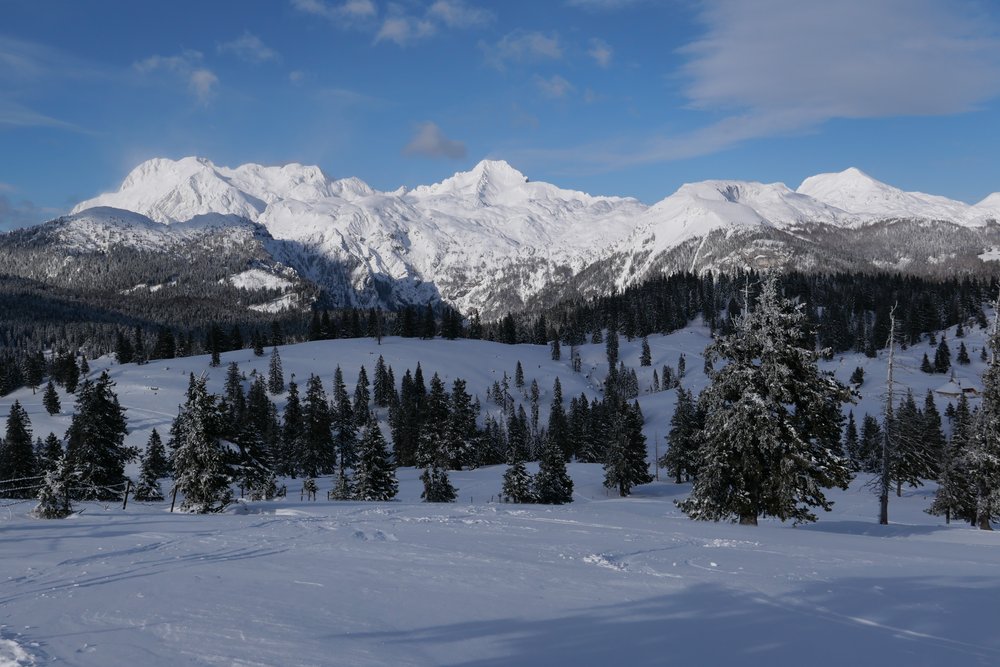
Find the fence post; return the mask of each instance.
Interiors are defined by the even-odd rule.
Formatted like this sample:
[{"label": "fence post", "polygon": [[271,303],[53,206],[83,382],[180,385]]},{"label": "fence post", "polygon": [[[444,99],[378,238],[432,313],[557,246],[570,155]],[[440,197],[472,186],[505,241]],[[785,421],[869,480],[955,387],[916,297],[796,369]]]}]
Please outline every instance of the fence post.
[{"label": "fence post", "polygon": [[177,487],[175,484],[172,491],[172,498],[170,510],[171,514],[174,510],[175,503],[176,499],[177,491]]},{"label": "fence post", "polygon": [[132,480],[128,479],[126,485],[123,502],[122,509],[125,510],[127,506],[128,499],[129,493],[131,489],[131,481]]}]

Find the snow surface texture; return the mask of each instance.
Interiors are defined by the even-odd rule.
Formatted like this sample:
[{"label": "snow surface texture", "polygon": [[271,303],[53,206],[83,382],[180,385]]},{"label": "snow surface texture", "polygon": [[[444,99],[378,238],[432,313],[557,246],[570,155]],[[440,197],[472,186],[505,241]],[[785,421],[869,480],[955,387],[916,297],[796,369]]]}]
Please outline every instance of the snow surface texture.
[{"label": "snow surface texture", "polygon": [[[832,492],[835,508],[814,525],[795,527],[765,520],[756,528],[690,521],[672,505],[690,489],[665,480],[640,487],[631,498],[619,499],[603,488],[601,466],[575,463],[568,468],[575,484],[574,503],[561,507],[497,504],[504,465],[451,474],[460,502],[442,505],[421,504],[419,470],[400,469],[400,498],[390,503],[299,502],[299,480],[290,480],[287,500],[242,504],[220,517],[169,514],[165,504],[83,503],[67,521],[39,521],[27,517],[32,502],[0,507],[0,664],[145,665],[635,665],[1000,665],[1000,639],[994,629],[1000,581],[1000,537],[924,514],[934,488],[908,489],[890,500],[890,527],[877,526],[877,500],[858,479],[848,492]],[[351,384],[363,362],[370,374],[380,353],[398,377],[420,360],[426,379],[437,371],[447,383],[462,376],[487,409],[486,388],[521,361],[528,385],[537,378],[546,417],[554,378],[560,377],[566,399],[583,391],[592,397],[607,371],[603,345],[582,345],[583,373],[573,374],[567,361],[553,362],[546,347],[482,342],[385,338],[380,346],[367,339],[307,343],[280,348],[286,380],[293,371],[301,385],[311,371],[322,374],[327,386],[338,363]],[[165,436],[192,372],[208,374],[210,389],[221,392],[227,362],[266,373],[269,358],[239,351],[222,354],[222,367],[210,369],[206,356],[121,366],[94,359],[91,373],[109,369],[129,419],[129,444],[144,445],[153,426]],[[650,337],[654,368],[676,364],[679,353],[686,354],[686,386],[698,392],[705,384],[701,357],[709,332],[694,326],[667,336]],[[855,416],[881,409],[885,361],[849,354],[824,364],[844,381],[858,365],[867,372]],[[948,379],[918,371],[921,355],[934,349],[926,342],[897,353],[896,380],[919,398]],[[0,399],[0,416],[18,399],[30,414],[36,435],[66,432],[69,414],[47,416],[40,396],[23,389]],[[667,430],[676,392],[640,395],[651,457]],[[972,329],[964,339],[974,363],[955,369],[962,386],[980,386],[982,331]],[[647,388],[653,368],[638,368],[639,341],[621,342],[621,354]],[[333,480],[320,479],[320,499]],[[67,414],[73,397],[61,395]],[[954,352],[959,340],[947,332]]]},{"label": "snow surface texture", "polygon": [[[488,160],[433,185],[380,193],[357,178],[330,180],[319,168],[293,164],[274,168],[248,164],[233,169],[216,165],[203,158],[190,157],[179,160],[154,159],[137,166],[118,189],[76,205],[74,215],[99,206],[136,212],[171,227],[200,215],[229,215],[262,224],[274,238],[356,268],[351,276],[357,288],[373,277],[431,282],[464,313],[489,304],[489,289],[468,278],[512,274],[518,277],[508,281],[521,299],[528,299],[553,282],[553,274],[564,269],[574,272],[612,255],[640,255],[652,263],[658,254],[717,229],[744,229],[762,226],[793,230],[810,222],[849,227],[887,218],[935,219],[976,227],[1000,216],[1000,192],[975,206],[921,193],[908,193],[877,181],[855,169],[808,178],[796,192],[783,185],[736,181],[709,181],[684,185],[675,193],[651,207],[631,198],[596,196],[530,180],[506,162]],[[635,271],[616,277],[616,287],[623,287]]]}]

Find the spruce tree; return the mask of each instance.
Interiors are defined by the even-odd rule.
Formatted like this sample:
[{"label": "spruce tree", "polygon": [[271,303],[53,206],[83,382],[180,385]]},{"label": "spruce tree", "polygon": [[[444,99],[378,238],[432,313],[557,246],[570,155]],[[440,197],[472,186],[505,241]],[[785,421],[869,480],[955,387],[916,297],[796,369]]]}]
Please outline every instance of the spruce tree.
[{"label": "spruce tree", "polygon": [[143,466],[148,466],[155,479],[163,478],[170,474],[170,463],[167,457],[163,443],[158,431],[154,428],[151,432],[147,442],[143,462]]},{"label": "spruce tree", "polygon": [[[158,455],[153,452],[153,448],[148,444],[141,463],[139,479],[135,487],[134,496],[135,500],[144,502],[163,501],[163,495],[158,480],[160,476],[155,468],[160,464],[153,460]],[[159,446],[159,457],[163,455],[162,442]],[[153,434],[157,434],[154,429]]]},{"label": "spruce tree", "polygon": [[268,378],[268,389],[271,394],[279,394],[284,392],[285,388],[285,383],[280,355],[277,347],[273,347],[269,363]]},{"label": "spruce tree", "polygon": [[297,385],[293,376],[288,385],[286,402],[282,418],[282,427],[280,435],[280,446],[276,454],[274,462],[276,471],[281,475],[296,477],[301,468],[301,452],[303,444],[303,414]]},{"label": "spruce tree", "polygon": [[690,497],[679,505],[690,517],[703,520],[737,520],[742,524],[756,525],[759,516],[773,516],[783,520],[814,521],[813,506],[829,510],[832,503],[823,495],[823,489],[835,486],[846,488],[850,478],[849,465],[838,455],[841,433],[841,405],[851,399],[850,389],[817,368],[817,356],[805,331],[806,321],[801,309],[779,294],[777,276],[770,273],[763,282],[755,309],[738,317],[733,334],[719,337],[706,351],[706,356],[728,362],[711,376],[712,381],[701,397],[705,418],[699,451],[699,470]]},{"label": "spruce tree", "polygon": [[934,368],[931,363],[927,354],[924,352],[920,367],[920,369],[922,372],[930,374],[935,372]]},{"label": "spruce tree", "polygon": [[125,481],[124,470],[125,464],[138,456],[135,449],[124,445],[124,436],[128,433],[125,412],[113,390],[114,384],[106,372],[102,372],[96,383],[86,379],[79,389],[75,412],[66,435],[68,458],[77,475],[78,498],[104,500],[117,497]]},{"label": "spruce tree", "polygon": [[354,497],[354,492],[353,483],[345,468],[339,467],[335,483],[329,494],[330,499],[339,501],[350,500]]},{"label": "spruce tree", "polygon": [[943,335],[936,349],[933,365],[934,372],[939,373],[947,373],[951,365],[951,355],[949,347]]},{"label": "spruce tree", "polygon": [[632,407],[623,401],[616,411],[610,431],[611,436],[604,466],[605,475],[604,486],[609,489],[617,488],[621,497],[629,496],[633,487],[651,482],[654,476],[648,470],[646,439],[642,432],[642,415],[637,402]]},{"label": "spruce tree", "polygon": [[863,385],[865,376],[864,369],[858,365],[855,369],[849,379],[849,383],[857,389]]},{"label": "spruce tree", "polygon": [[961,365],[968,365],[972,362],[969,357],[967,349],[964,342],[960,342],[960,346],[956,358],[956,362]]},{"label": "spruce tree", "polygon": [[40,446],[36,446],[36,472],[39,474],[44,474],[56,468],[58,461],[62,459],[65,455],[65,451],[62,442],[54,433],[50,432]]},{"label": "spruce tree", "polygon": [[344,382],[342,370],[338,364],[334,372],[331,418],[335,450],[339,456],[340,465],[344,467],[353,467],[356,460],[357,428],[355,420],[353,407]]},{"label": "spruce tree", "polygon": [[962,460],[970,486],[970,494],[974,499],[976,525],[982,530],[992,530],[991,522],[1000,518],[1000,327],[996,324],[988,342],[992,358],[983,376],[982,403],[973,423],[972,434]]},{"label": "spruce tree", "polygon": [[358,460],[354,476],[354,493],[357,500],[372,501],[389,501],[397,495],[398,484],[385,439],[373,414],[369,419],[359,445]]},{"label": "spruce tree", "polygon": [[31,479],[36,476],[37,470],[29,417],[19,401],[15,400],[11,407],[7,418],[5,436],[0,446],[0,480],[11,480],[0,487],[0,495],[12,498],[30,498],[35,496],[39,480]]},{"label": "spruce tree", "polygon": [[651,366],[652,362],[651,352],[647,336],[643,336],[641,345],[640,366],[645,367]]},{"label": "spruce tree", "polygon": [[367,424],[371,413],[370,407],[371,399],[370,385],[365,367],[363,364],[360,368],[357,382],[355,388],[352,408],[356,425],[360,428]]},{"label": "spruce tree", "polygon": [[853,411],[850,411],[845,431],[843,450],[846,456],[852,465],[852,469],[856,471],[860,470],[861,450],[859,436]]},{"label": "spruce tree", "polygon": [[174,471],[175,485],[184,498],[180,509],[195,513],[221,512],[232,502],[230,469],[226,462],[227,457],[220,436],[223,419],[216,396],[207,391],[205,377],[196,378],[189,388],[185,403],[181,408],[175,422],[176,439],[172,462]]},{"label": "spruce tree", "polygon": [[659,465],[667,470],[674,478],[675,483],[679,484],[697,474],[697,457],[700,431],[702,427],[702,417],[690,392],[679,386],[677,390],[677,400],[674,412],[670,422],[670,429],[667,436],[668,448],[659,461]]},{"label": "spruce tree", "polygon": [[47,384],[43,396],[43,405],[49,415],[53,415],[58,414],[61,410],[61,402],[57,391],[51,379]]},{"label": "spruce tree", "polygon": [[475,465],[474,456],[479,438],[479,431],[477,425],[477,412],[470,396],[466,390],[466,382],[462,379],[457,377],[453,383],[449,398],[448,420],[445,430],[442,457],[448,468],[452,470],[459,470],[468,465]]},{"label": "spruce tree", "polygon": [[573,443],[570,438],[568,423],[563,404],[563,398],[561,384],[558,377],[554,380],[553,389],[553,396],[548,423],[548,437],[563,453],[564,460],[568,461],[573,453]]},{"label": "spruce tree", "polygon": [[451,483],[448,474],[446,470],[436,465],[432,465],[424,469],[421,477],[424,487],[421,497],[425,502],[453,502],[457,497],[457,490]]},{"label": "spruce tree", "polygon": [[572,502],[573,483],[567,472],[564,453],[559,443],[550,437],[545,440],[541,454],[538,473],[534,476],[534,495],[538,503],[549,504],[562,504]]},{"label": "spruce tree", "polygon": [[[307,478],[314,478],[320,474],[333,470],[336,458],[331,433],[331,417],[326,395],[321,379],[315,375],[310,375],[306,387],[306,392],[302,406],[302,443],[299,455],[300,473]],[[286,429],[288,423],[286,418]]]},{"label": "spruce tree", "polygon": [[614,368],[617,366],[619,359],[619,342],[617,328],[609,327],[606,343],[606,357],[608,362],[609,368]]},{"label": "spruce tree", "polygon": [[71,501],[71,487],[74,477],[73,467],[65,456],[56,460],[52,469],[46,472],[37,496],[39,502],[32,513],[36,518],[45,519],[56,519],[68,517],[73,511]]}]

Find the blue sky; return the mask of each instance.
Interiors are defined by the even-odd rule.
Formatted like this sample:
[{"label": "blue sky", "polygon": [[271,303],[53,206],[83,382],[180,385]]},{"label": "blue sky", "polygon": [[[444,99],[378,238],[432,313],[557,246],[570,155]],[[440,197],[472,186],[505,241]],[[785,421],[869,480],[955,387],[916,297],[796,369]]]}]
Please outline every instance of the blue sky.
[{"label": "blue sky", "polygon": [[147,2],[0,0],[0,229],[31,224],[61,214],[78,201],[116,187],[131,168],[149,157],[199,155],[230,167],[246,162],[318,164],[332,177],[358,176],[380,190],[433,182],[488,158],[506,159],[531,178],[598,194],[629,194],[652,204],[684,183],[713,177],[782,182],[794,187],[808,175],[856,166],[893,185],[974,202],[1000,188],[1000,4],[984,0],[571,0],[486,2],[479,0],[280,0]]}]

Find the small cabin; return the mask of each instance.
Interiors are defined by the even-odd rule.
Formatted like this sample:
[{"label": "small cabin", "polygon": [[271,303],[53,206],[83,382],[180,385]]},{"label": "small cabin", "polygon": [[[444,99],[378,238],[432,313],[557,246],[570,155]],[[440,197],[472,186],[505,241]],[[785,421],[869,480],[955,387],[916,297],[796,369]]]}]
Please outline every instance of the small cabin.
[{"label": "small cabin", "polygon": [[964,385],[958,380],[953,377],[946,383],[934,391],[935,393],[950,399],[956,399],[963,395],[969,398],[975,398],[979,397],[980,393],[979,389],[971,385]]}]

